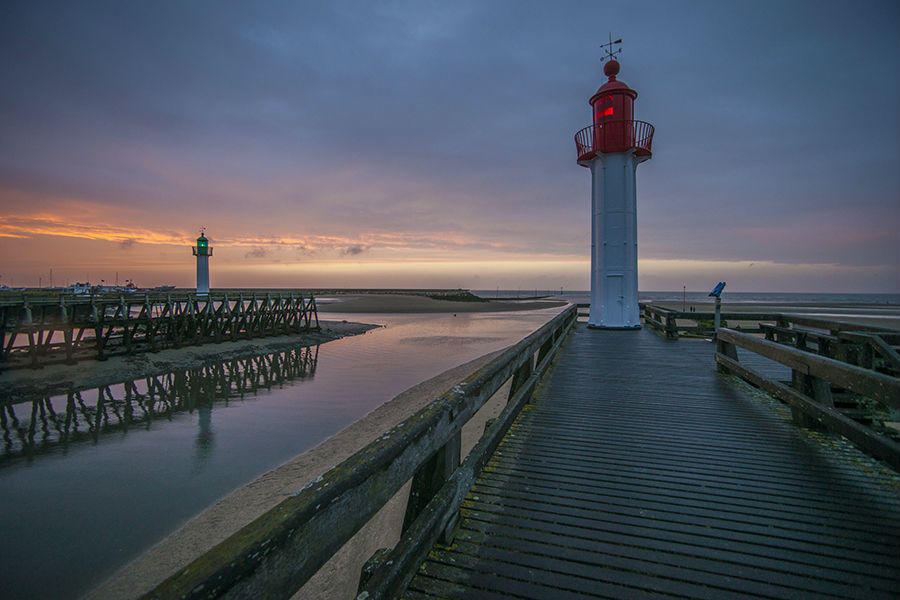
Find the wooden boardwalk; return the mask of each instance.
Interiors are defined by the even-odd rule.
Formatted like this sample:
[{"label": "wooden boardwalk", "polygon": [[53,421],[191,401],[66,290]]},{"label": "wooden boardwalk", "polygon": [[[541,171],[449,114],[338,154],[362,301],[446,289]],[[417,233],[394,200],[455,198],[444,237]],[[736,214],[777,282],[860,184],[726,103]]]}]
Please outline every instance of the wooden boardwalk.
[{"label": "wooden boardwalk", "polygon": [[507,598],[558,599],[596,597],[619,598],[900,598],[900,479],[885,474],[869,459],[837,442],[822,442],[790,423],[781,413],[715,372],[711,344],[695,340],[668,341],[649,331],[593,331],[579,324],[532,404],[525,407],[464,502],[459,529],[451,547],[436,545],[403,596],[407,598]]}]

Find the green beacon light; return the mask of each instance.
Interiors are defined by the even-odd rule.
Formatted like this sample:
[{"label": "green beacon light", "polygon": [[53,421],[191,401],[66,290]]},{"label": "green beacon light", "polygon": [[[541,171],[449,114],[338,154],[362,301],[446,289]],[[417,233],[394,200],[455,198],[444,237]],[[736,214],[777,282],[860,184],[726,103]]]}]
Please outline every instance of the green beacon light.
[{"label": "green beacon light", "polygon": [[207,256],[212,255],[212,249],[208,245],[208,237],[207,239],[203,233],[201,236],[197,238],[196,242],[196,246],[194,249],[194,255],[199,256]]}]

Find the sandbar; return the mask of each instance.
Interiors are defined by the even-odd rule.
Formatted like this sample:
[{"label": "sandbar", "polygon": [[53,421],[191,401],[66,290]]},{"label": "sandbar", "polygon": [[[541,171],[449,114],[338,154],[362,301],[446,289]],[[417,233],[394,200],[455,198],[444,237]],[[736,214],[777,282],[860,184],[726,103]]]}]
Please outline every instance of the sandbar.
[{"label": "sandbar", "polygon": [[432,298],[420,295],[388,294],[372,294],[370,295],[357,295],[337,296],[335,301],[317,303],[317,312],[362,313],[457,313],[480,312],[500,312],[541,309],[564,306],[567,302],[559,300],[488,300],[483,302],[471,301],[451,301]]}]

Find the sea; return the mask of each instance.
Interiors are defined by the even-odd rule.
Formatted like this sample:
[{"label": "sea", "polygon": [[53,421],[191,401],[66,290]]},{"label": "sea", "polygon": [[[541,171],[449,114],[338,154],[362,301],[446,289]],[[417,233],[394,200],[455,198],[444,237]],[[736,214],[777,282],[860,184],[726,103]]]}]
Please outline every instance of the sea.
[{"label": "sea", "polygon": [[[900,307],[900,294],[886,293],[795,293],[773,292],[728,292],[727,287],[722,296],[723,303],[750,304],[807,304],[858,305],[862,306],[879,305]],[[539,297],[549,297],[563,299],[577,303],[590,303],[590,292],[586,290],[535,289],[500,290],[471,290],[474,294],[487,299],[495,298],[516,299]],[[702,303],[712,301],[707,291],[638,291],[639,301],[650,303],[673,302]]]}]

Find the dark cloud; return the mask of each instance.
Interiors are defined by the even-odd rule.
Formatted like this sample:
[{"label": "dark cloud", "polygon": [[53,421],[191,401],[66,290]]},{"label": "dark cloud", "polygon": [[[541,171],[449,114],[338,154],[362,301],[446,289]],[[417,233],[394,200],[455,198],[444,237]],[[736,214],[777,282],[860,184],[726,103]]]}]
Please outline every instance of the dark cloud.
[{"label": "dark cloud", "polygon": [[244,258],[264,258],[268,257],[271,253],[269,250],[263,247],[255,247],[249,251],[244,254]]},{"label": "dark cloud", "polygon": [[369,248],[359,245],[352,245],[342,250],[342,254],[346,256],[354,256],[359,255],[365,252]]},{"label": "dark cloud", "polygon": [[135,245],[139,241],[132,238],[133,239],[127,239],[120,242],[119,241],[119,245],[122,249],[126,249],[130,248]]}]

